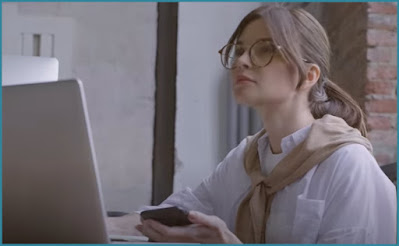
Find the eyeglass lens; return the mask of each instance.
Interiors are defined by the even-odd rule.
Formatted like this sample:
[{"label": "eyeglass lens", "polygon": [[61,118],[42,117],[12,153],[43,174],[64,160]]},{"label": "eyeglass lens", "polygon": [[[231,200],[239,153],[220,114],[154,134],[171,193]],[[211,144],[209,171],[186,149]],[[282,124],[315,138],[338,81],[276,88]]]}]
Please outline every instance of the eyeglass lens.
[{"label": "eyeglass lens", "polygon": [[[262,67],[268,65],[272,58],[275,52],[275,48],[272,42],[265,40],[260,40],[252,45],[249,49],[249,54],[252,64],[256,66]],[[222,50],[221,55],[222,63],[226,68],[231,69],[235,67],[238,59],[240,57],[244,54],[246,50],[243,45],[239,44],[227,44]]]}]

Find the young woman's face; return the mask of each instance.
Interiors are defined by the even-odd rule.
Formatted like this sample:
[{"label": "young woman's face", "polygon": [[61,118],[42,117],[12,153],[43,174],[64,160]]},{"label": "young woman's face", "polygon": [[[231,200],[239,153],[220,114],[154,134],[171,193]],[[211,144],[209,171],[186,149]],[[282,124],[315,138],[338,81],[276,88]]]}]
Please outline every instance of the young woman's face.
[{"label": "young woman's face", "polygon": [[277,50],[269,64],[264,67],[256,67],[251,61],[249,51],[249,47],[256,42],[263,39],[271,39],[268,29],[263,20],[259,19],[248,24],[237,41],[245,47],[245,52],[235,61],[235,67],[232,71],[233,83],[233,92],[238,103],[245,104],[249,106],[256,107],[266,105],[281,104],[286,103],[293,99],[297,92],[296,87],[299,80],[299,74],[296,68],[286,63]]}]

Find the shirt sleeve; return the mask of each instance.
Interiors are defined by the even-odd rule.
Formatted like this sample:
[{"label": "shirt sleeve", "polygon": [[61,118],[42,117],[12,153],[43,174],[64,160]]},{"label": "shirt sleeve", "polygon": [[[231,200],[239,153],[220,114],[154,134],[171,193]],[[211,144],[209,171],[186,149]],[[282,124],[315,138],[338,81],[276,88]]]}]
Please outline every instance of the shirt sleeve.
[{"label": "shirt sleeve", "polygon": [[349,145],[340,149],[326,160],[323,164],[335,166],[332,176],[332,180],[330,186],[327,190],[324,215],[320,227],[317,243],[330,244],[334,243],[341,244],[355,243],[362,244],[371,243],[388,244],[392,244],[396,243],[396,192],[395,187],[382,171],[371,154],[362,145]]},{"label": "shirt sleeve", "polygon": [[[225,204],[232,199],[237,191],[237,182],[237,175],[243,175],[243,165],[242,163],[246,142],[245,138],[237,147],[230,151],[224,159],[208,177],[204,178],[200,185],[193,190],[189,188],[184,189],[171,195],[158,206],[145,206],[140,208],[138,212],[146,210],[174,206],[176,206],[189,211],[192,210],[198,211],[210,215],[217,215],[220,217],[224,217],[220,215],[221,211],[225,212],[226,208]],[[242,185],[241,181],[238,185]]]}]

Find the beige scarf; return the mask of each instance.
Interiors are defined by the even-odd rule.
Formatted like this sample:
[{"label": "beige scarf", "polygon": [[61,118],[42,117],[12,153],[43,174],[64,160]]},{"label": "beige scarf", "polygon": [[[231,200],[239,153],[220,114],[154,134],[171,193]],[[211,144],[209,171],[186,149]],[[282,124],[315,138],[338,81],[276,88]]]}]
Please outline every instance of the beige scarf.
[{"label": "beige scarf", "polygon": [[261,169],[257,149],[258,147],[257,140],[266,132],[263,130],[254,136],[248,138],[247,147],[244,160],[244,167],[252,182],[252,187],[249,193],[243,200],[238,209],[236,220],[236,234],[241,241],[245,243],[265,243],[266,222],[270,213],[271,204],[275,193],[304,176],[308,171],[331,155],[336,150],[344,145],[356,143],[363,145],[372,153],[372,147],[368,139],[362,137],[359,131],[347,125],[343,119],[330,115],[325,115],[320,119],[316,120],[312,125],[307,138],[293,149],[289,154],[282,159],[267,177],[261,175]]}]

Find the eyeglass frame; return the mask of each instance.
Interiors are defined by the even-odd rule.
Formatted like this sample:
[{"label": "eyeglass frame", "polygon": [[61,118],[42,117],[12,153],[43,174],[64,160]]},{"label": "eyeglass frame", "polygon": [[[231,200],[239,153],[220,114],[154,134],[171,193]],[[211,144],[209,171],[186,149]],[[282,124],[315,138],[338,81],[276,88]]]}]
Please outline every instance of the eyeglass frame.
[{"label": "eyeglass frame", "polygon": [[[249,56],[252,66],[256,67],[257,68],[265,67],[270,64],[273,59],[276,52],[278,50],[282,49],[282,46],[278,45],[275,45],[271,39],[269,38],[263,38],[265,39],[260,39],[254,42],[249,48],[244,51],[244,53],[237,57],[237,59],[243,55],[248,51]],[[266,41],[270,42],[273,48],[273,52],[270,58],[270,59],[265,65],[261,66],[255,64],[252,58],[251,54],[252,48],[258,43],[262,41]],[[229,43],[225,45],[217,52],[220,54],[221,60],[222,65],[227,69],[231,70],[237,67],[235,66],[229,68],[224,65],[223,58],[224,58],[222,53],[225,48],[230,45],[232,46],[235,45],[240,45],[242,46],[244,44],[239,44]]]},{"label": "eyeglass frame", "polygon": [[[274,44],[272,40],[269,38],[263,38],[265,39],[260,39],[254,42],[249,48],[250,49],[245,50],[245,52],[237,58],[237,59],[243,55],[248,51],[249,56],[252,66],[255,66],[253,67],[258,68],[265,67],[271,63],[277,50],[281,50],[282,48],[282,46]],[[251,51],[254,45],[262,41],[269,41],[271,44],[273,48],[273,54],[272,54],[270,59],[266,64],[262,66],[256,65],[253,61],[251,54]],[[241,45],[243,44],[239,44],[229,43],[225,45],[217,52],[220,54],[222,64],[226,69],[231,70],[235,69],[237,67],[233,67],[229,68],[224,65],[223,59],[223,55],[222,53],[225,48],[229,45]],[[310,61],[306,59],[301,59],[306,63],[310,63]]]}]

